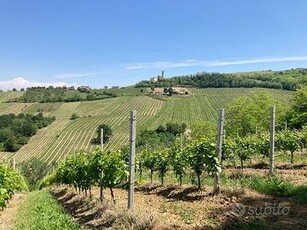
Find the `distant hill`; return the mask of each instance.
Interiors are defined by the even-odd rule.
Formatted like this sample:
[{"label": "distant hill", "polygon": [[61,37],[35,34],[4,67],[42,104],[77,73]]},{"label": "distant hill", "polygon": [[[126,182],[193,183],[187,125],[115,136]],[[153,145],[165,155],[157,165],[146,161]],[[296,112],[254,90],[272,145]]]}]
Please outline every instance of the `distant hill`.
[{"label": "distant hill", "polygon": [[[39,130],[35,136],[31,137],[29,143],[25,145],[16,153],[0,153],[0,158],[10,158],[15,157],[18,163],[27,159],[33,156],[36,156],[48,163],[56,162],[64,158],[69,154],[82,150],[93,150],[96,146],[91,144],[91,140],[95,135],[95,131],[99,124],[105,123],[111,126],[114,135],[111,140],[104,148],[109,149],[116,150],[128,144],[129,128],[129,114],[131,110],[137,110],[137,130],[157,128],[161,124],[165,124],[169,122],[185,123],[190,127],[194,122],[201,121],[207,121],[216,123],[218,110],[225,107],[232,100],[238,97],[248,95],[253,92],[265,91],[270,93],[275,97],[287,103],[292,96],[293,92],[282,90],[251,88],[232,88],[208,89],[192,88],[186,89],[190,92],[188,96],[159,96],[133,95],[133,92],[137,93],[141,89],[134,88],[118,89],[117,90],[125,95],[102,100],[71,102],[43,103],[20,103],[16,102],[6,103],[7,100],[23,94],[12,92],[0,92],[0,114],[15,113],[13,114],[25,113],[35,115],[41,112],[46,116],[55,116],[56,120],[47,127]],[[70,119],[73,113],[77,114],[79,118],[72,120]],[[124,94],[125,90],[132,93],[128,95]]]},{"label": "distant hill", "polygon": [[276,89],[289,90],[293,91],[302,86],[307,86],[307,69],[303,68],[293,69],[281,71],[259,71],[253,72],[231,73],[211,73],[203,72],[194,74],[170,77],[171,78],[159,78],[154,80],[147,80],[139,82],[134,86],[139,87],[165,87],[184,86],[206,88],[252,88],[256,87],[261,88],[269,88]]},{"label": "distant hill", "polygon": [[54,87],[51,86],[47,87],[35,87],[27,88],[21,96],[17,98],[11,98],[8,102],[19,102],[30,103],[39,102],[43,103],[56,102],[66,102],[87,101],[91,101],[104,99],[121,96],[128,95],[133,95],[140,94],[140,91],[145,92],[145,89],[137,89],[133,87],[127,87],[107,89],[92,89],[87,86],[79,87],[76,89],[73,87]]}]

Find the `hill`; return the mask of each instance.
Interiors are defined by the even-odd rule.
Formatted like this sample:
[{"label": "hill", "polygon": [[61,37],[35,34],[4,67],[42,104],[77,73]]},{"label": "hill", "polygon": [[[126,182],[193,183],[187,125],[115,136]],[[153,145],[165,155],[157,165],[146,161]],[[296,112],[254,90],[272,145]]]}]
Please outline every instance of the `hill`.
[{"label": "hill", "polygon": [[264,71],[249,72],[233,73],[210,73],[204,72],[193,74],[180,76],[176,76],[168,78],[164,78],[163,76],[159,76],[149,81],[142,81],[136,84],[136,87],[163,87],[184,86],[206,88],[239,88],[237,87],[250,88],[256,87],[267,88],[279,89],[288,90],[295,90],[303,86],[307,86],[307,69],[300,68],[298,69],[293,69],[281,71],[270,71],[272,70]]},{"label": "hill", "polygon": [[[14,113],[16,114],[21,113],[36,114],[40,112],[47,116],[55,116],[56,120],[49,126],[38,131],[36,135],[31,138],[28,144],[24,146],[16,153],[1,153],[0,157],[5,158],[10,158],[15,157],[18,163],[31,157],[36,156],[49,163],[56,162],[73,152],[81,150],[91,150],[96,147],[90,143],[95,134],[95,129],[99,124],[104,123],[109,124],[114,131],[114,135],[110,142],[105,146],[108,149],[118,149],[128,144],[129,126],[129,113],[132,109],[137,111],[137,130],[155,128],[162,124],[169,122],[185,123],[189,126],[196,121],[205,120],[205,121],[216,122],[218,109],[226,106],[228,102],[237,97],[249,94],[256,91],[266,91],[271,93],[277,98],[286,101],[291,97],[292,92],[288,91],[269,89],[247,89],[237,88],[229,89],[225,88],[217,89],[203,89],[189,88],[190,95],[186,97],[182,96],[173,97],[123,96],[108,99],[82,102],[44,103],[0,103],[0,114]],[[11,92],[6,93],[0,93],[0,98],[13,97]],[[80,117],[74,120],[69,119],[74,112]]]}]

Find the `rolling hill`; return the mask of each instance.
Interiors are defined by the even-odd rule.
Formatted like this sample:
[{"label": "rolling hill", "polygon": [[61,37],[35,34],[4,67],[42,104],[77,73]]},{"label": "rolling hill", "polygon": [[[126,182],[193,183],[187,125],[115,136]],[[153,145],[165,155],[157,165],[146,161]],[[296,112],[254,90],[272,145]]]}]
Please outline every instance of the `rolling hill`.
[{"label": "rolling hill", "polygon": [[[129,126],[129,114],[131,110],[137,110],[137,129],[152,129],[168,122],[186,123],[189,126],[196,121],[205,120],[205,121],[216,122],[217,118],[217,113],[220,108],[226,107],[227,103],[237,97],[249,94],[256,91],[264,91],[272,93],[275,97],[288,102],[293,92],[273,89],[241,88],[209,88],[205,89],[191,88],[189,96],[160,97],[138,96],[122,96],[108,99],[93,101],[59,103],[6,103],[5,101],[21,95],[21,92],[5,92],[0,93],[0,114],[13,113],[24,113],[35,114],[41,111],[45,115],[55,116],[57,120],[47,127],[39,130],[37,134],[31,138],[28,144],[24,146],[16,153],[1,153],[0,158],[5,159],[16,158],[17,163],[35,156],[49,163],[56,162],[73,152],[81,150],[91,150],[97,147],[91,144],[91,140],[95,135],[96,128],[100,123],[105,123],[111,126],[114,135],[105,148],[115,150],[123,146],[128,144]],[[70,118],[74,112],[80,117],[72,121]]]}]

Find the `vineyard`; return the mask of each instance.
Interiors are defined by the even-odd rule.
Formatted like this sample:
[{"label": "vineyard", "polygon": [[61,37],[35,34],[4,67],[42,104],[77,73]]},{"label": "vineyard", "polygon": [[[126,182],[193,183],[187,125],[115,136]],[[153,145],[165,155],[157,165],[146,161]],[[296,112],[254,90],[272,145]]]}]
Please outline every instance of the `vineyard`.
[{"label": "vineyard", "polygon": [[[136,159],[137,184],[136,205],[139,212],[145,212],[147,220],[146,225],[150,229],[155,227],[159,229],[191,229],[203,227],[217,229],[252,229],[255,224],[262,229],[268,229],[269,225],[276,230],[286,218],[291,230],[294,226],[301,230],[307,226],[304,217],[307,211],[305,207],[307,200],[306,174],[305,170],[284,170],[279,163],[275,174],[268,177],[268,164],[263,163],[262,170],[257,169],[252,164],[242,165],[250,159],[267,159],[268,147],[268,136],[264,134],[257,134],[246,138],[238,137],[226,138],[223,148],[222,164],[216,156],[216,149],[215,138],[202,138],[198,140],[178,140],[172,145],[165,148],[153,150],[144,149],[137,152]],[[75,188],[75,192],[82,192],[85,196],[96,197],[104,208],[106,196],[117,208],[119,201],[121,209],[126,209],[127,199],[126,193],[128,160],[127,153],[122,151],[104,152],[98,149],[91,152],[81,152],[71,155],[61,162],[57,169],[42,182],[41,187],[49,186],[53,184],[68,185]],[[285,152],[291,152],[291,165],[305,168],[307,163],[304,152],[307,146],[307,130],[296,132],[286,130],[278,132],[276,136],[276,149],[280,155]],[[94,218],[100,221],[106,221],[103,216],[107,216],[110,225],[116,225],[116,221],[123,217],[115,212],[110,216],[106,210]],[[150,214],[163,219],[161,213],[166,214],[170,219],[159,224],[150,222]],[[269,212],[267,213],[261,209],[256,212],[248,212],[248,209],[254,210],[252,205],[264,205],[265,209],[269,205]],[[240,205],[247,208],[241,215],[240,210],[233,209],[233,205]],[[221,183],[216,187],[216,176],[221,177]],[[149,209],[145,206],[152,205],[157,199],[162,203],[157,203]],[[235,161],[241,162],[240,168],[236,167]],[[300,215],[293,217],[297,210],[300,210]],[[293,156],[294,151],[296,160],[294,165]],[[72,191],[68,196],[74,196]],[[271,204],[269,199],[275,199]],[[98,226],[91,223],[91,227]],[[211,218],[216,222],[210,222]],[[215,213],[220,215],[211,216]],[[222,220],[219,216],[226,218]],[[141,221],[132,219],[130,221]],[[143,207],[139,205],[143,202]],[[65,193],[62,189],[61,194]]]},{"label": "vineyard", "polygon": [[[137,111],[137,124],[138,130],[147,128],[151,129],[163,124],[170,122],[185,123],[189,126],[196,121],[205,121],[216,122],[218,109],[226,106],[228,102],[235,98],[255,92],[259,91],[259,89],[191,89],[191,94],[187,97],[164,97],[163,100],[144,96],[125,96],[97,101],[62,103],[0,103],[0,107],[3,108],[0,113],[18,113],[22,112],[33,114],[40,112],[47,116],[56,116],[56,121],[46,128],[39,130],[37,134],[24,146],[14,154],[0,154],[0,158],[16,158],[17,162],[21,162],[34,156],[40,158],[49,163],[56,162],[65,157],[69,154],[81,150],[92,150],[96,147],[91,144],[91,140],[95,135],[95,129],[100,123],[105,123],[111,126],[114,131],[114,135],[110,142],[105,146],[108,149],[117,150],[128,143],[129,123],[129,113],[132,109]],[[292,94],[291,92],[267,89],[263,90],[272,93],[275,97],[283,100],[288,101]],[[69,120],[73,113],[77,114],[79,118],[75,120]],[[8,96],[2,96],[2,98],[17,96],[10,91]]]},{"label": "vineyard", "polygon": [[243,89],[192,89],[190,97],[178,97],[168,98],[166,102],[166,106],[163,107],[156,116],[150,119],[146,122],[145,127],[150,129],[158,127],[161,124],[165,124],[169,122],[181,123],[184,122],[189,126],[197,121],[207,121],[212,122],[215,124],[217,120],[217,113],[220,108],[225,108],[229,102],[238,97],[239,97],[251,94],[253,92],[263,91],[271,93],[277,98],[284,102],[288,102],[292,94],[291,92],[282,91],[278,90],[248,89],[241,88]]},{"label": "vineyard", "polygon": [[[31,138],[30,142],[15,153],[2,153],[8,158],[15,158],[17,162],[25,162],[34,156],[44,162],[52,165],[53,171],[41,181],[40,188],[55,186],[50,193],[69,210],[88,210],[77,215],[78,211],[72,211],[73,217],[86,227],[100,229],[106,226],[122,229],[126,229],[137,224],[137,229],[192,229],[196,228],[253,229],[255,225],[260,229],[268,228],[267,222],[273,228],[278,228],[286,218],[290,227],[299,226],[303,229],[306,225],[303,217],[307,211],[304,207],[306,200],[307,129],[291,130],[282,124],[276,124],[275,147],[275,174],[269,177],[269,150],[270,142],[268,126],[269,121],[268,108],[269,104],[265,104],[267,94],[252,94],[259,89],[189,89],[189,96],[124,96],[95,101],[62,103],[36,103],[28,104],[21,111],[31,114],[42,113],[49,116],[55,116],[56,120],[48,126],[40,130]],[[161,138],[157,145],[140,141],[137,146],[136,159],[136,171],[135,214],[118,212],[127,208],[127,186],[128,152],[121,147],[128,146],[129,134],[129,114],[132,109],[137,111],[137,130],[148,134],[148,128],[156,135],[160,134],[165,138],[173,132],[175,142],[165,144]],[[48,224],[48,215],[63,217],[63,222],[54,224],[71,226],[75,223],[55,204],[49,194],[45,190],[31,192],[21,208],[21,215],[30,221],[19,221],[18,226],[23,228]],[[224,128],[228,130],[223,141],[221,161],[216,157],[216,128],[218,111],[234,100],[250,94],[254,100],[261,99],[258,107],[253,103],[243,105],[249,111],[265,110],[266,112],[246,123],[248,135],[241,136],[237,133],[230,132],[229,128],[236,129],[238,114],[233,113],[233,117],[227,116],[242,105],[233,103],[226,116],[227,122]],[[105,145],[103,151],[90,141],[96,137],[96,128],[101,124],[108,124],[113,130],[113,136]],[[247,211],[255,207],[266,207],[271,198],[275,200],[270,206],[274,211],[277,207],[287,213],[274,216],[258,216]],[[214,131],[198,136],[190,135],[192,125],[200,120],[214,125]],[[277,90],[265,90],[285,104],[291,100],[293,93]],[[42,222],[35,222],[36,208],[41,209],[45,214],[38,219]],[[34,208],[30,205],[36,197],[41,197],[36,201],[45,205],[43,209],[39,203]],[[246,208],[241,215],[234,205],[242,205]],[[14,192],[24,188],[17,187],[4,201],[6,205]],[[302,215],[292,216],[298,211]],[[178,126],[183,129],[178,133]],[[150,136],[144,137],[152,140]]]},{"label": "vineyard", "polygon": [[13,101],[19,97],[23,95],[23,92],[11,91],[9,92],[0,92],[0,102],[4,102]]},{"label": "vineyard", "polygon": [[18,192],[22,190],[27,190],[27,185],[24,179],[19,173],[12,169],[7,165],[2,165],[1,163],[0,168],[0,209],[2,209],[6,206],[8,202],[16,192]]}]

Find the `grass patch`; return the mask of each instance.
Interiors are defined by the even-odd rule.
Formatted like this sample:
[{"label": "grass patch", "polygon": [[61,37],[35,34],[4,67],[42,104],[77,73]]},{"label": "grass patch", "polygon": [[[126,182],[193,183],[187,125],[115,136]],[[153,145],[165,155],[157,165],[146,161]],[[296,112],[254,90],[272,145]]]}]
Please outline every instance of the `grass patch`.
[{"label": "grass patch", "polygon": [[56,229],[67,230],[75,230],[82,229],[78,224],[74,223],[71,217],[67,214],[65,212],[62,206],[61,206],[54,200],[49,192],[45,190],[36,191],[29,193],[27,200],[19,208],[18,213],[18,217],[16,225],[16,229],[31,230],[37,229],[52,230]]},{"label": "grass patch", "polygon": [[196,211],[193,209],[189,207],[184,207],[184,206],[177,202],[170,203],[166,202],[165,202],[161,204],[160,208],[161,212],[165,213],[169,212],[173,214],[179,215],[182,220],[187,224],[189,224],[193,223],[196,217]]},{"label": "grass patch", "polygon": [[266,178],[265,178],[258,176],[248,177],[243,177],[240,181],[242,186],[251,188],[252,189],[260,193],[279,197],[292,197],[299,203],[303,204],[307,203],[307,185],[305,185],[295,186],[292,182],[284,180],[281,178],[277,176]]},{"label": "grass patch", "polygon": [[277,196],[282,197],[287,197],[292,195],[294,187],[295,187],[291,182],[285,181],[278,177],[271,177],[267,179],[265,179],[261,177],[255,177],[257,176],[253,177],[252,176],[249,187],[256,191],[260,193]]}]

